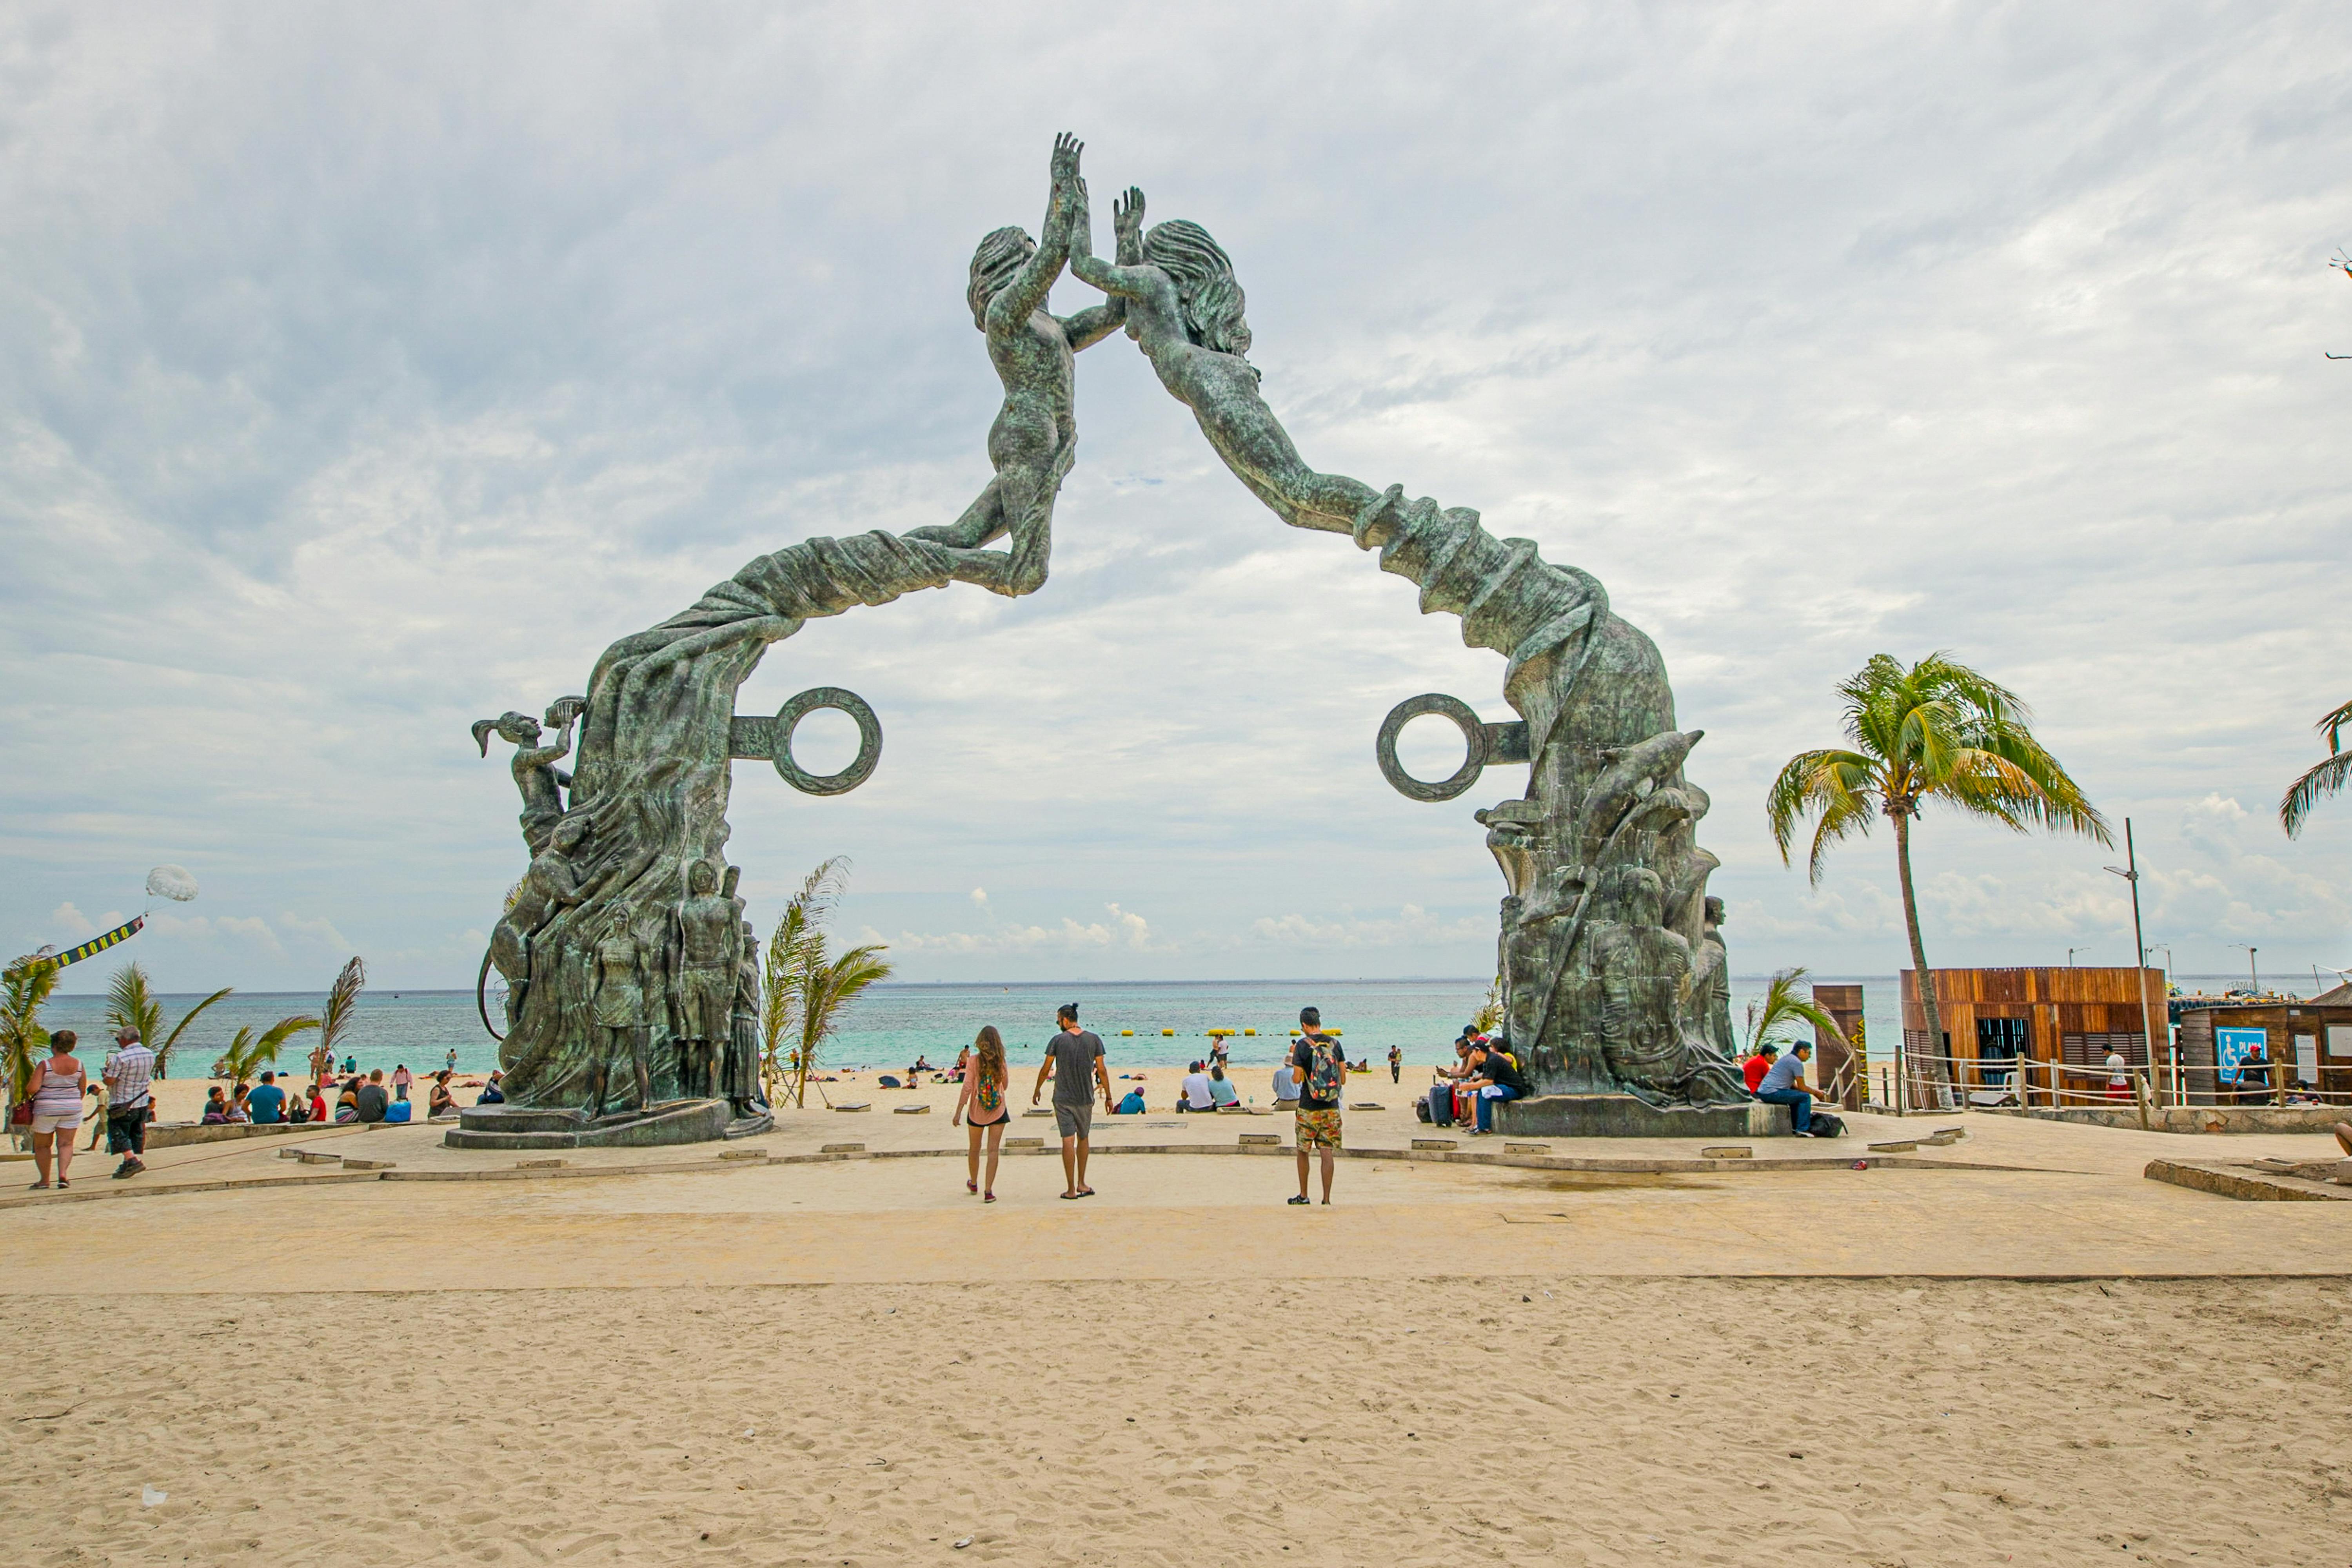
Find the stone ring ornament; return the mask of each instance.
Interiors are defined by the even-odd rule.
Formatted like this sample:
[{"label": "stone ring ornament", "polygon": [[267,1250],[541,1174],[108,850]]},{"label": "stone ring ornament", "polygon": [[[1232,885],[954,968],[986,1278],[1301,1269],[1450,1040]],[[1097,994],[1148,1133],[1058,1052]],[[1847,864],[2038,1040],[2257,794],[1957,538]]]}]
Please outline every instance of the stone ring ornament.
[{"label": "stone ring ornament", "polygon": [[[1485,724],[1469,706],[1448,695],[1426,694],[1400,702],[1387,716],[1378,734],[1375,755],[1383,776],[1399,792],[1413,800],[1433,803],[1452,800],[1469,790],[1489,763],[1528,761],[1527,727],[1523,721],[1496,725]],[[1449,719],[1462,731],[1465,745],[1465,763],[1449,779],[1436,782],[1423,781],[1406,772],[1397,758],[1396,743],[1403,728],[1412,719],[1431,713]]]},{"label": "stone ring ornament", "polygon": [[[803,691],[785,702],[775,716],[772,759],[777,773],[792,787],[813,795],[837,795],[856,788],[870,777],[878,764],[883,737],[877,716],[863,698],[843,687],[823,686]],[[856,723],[859,732],[859,750],[851,763],[840,772],[825,776],[814,775],[802,768],[792,758],[792,737],[798,723],[811,712],[830,708],[845,714]]]}]

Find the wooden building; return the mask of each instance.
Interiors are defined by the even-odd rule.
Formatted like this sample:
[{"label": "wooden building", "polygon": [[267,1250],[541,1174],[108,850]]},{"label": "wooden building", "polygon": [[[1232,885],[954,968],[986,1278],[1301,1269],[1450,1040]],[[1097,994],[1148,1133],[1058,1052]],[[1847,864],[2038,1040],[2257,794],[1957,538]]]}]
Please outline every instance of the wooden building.
[{"label": "wooden building", "polygon": [[1814,1027],[1815,1068],[1810,1079],[1846,1110],[1861,1111],[1870,1087],[1863,987],[1857,984],[1812,984],[1811,999],[1837,1023],[1844,1040]]},{"label": "wooden building", "polygon": [[2267,998],[2239,1001],[2196,998],[2178,1004],[2179,1046],[2189,1104],[2280,1103],[2300,1085],[2338,1103],[2352,1096],[2352,1001],[2339,987],[2317,999]]},{"label": "wooden building", "polygon": [[[2158,1030],[2159,1055],[2165,1047],[2168,983],[2161,968],[2064,967],[1941,969],[1933,972],[1943,1038],[1935,1050],[1949,1060],[1955,1090],[1963,1092],[2007,1092],[2036,1104],[2088,1104],[2107,1100],[2104,1062],[2110,1051],[2120,1053],[2135,1070],[2150,1064],[2143,1016]],[[1928,1044],[1917,993],[1916,971],[1904,970],[1900,977],[1901,1015],[1912,1104],[1921,1104]]]}]

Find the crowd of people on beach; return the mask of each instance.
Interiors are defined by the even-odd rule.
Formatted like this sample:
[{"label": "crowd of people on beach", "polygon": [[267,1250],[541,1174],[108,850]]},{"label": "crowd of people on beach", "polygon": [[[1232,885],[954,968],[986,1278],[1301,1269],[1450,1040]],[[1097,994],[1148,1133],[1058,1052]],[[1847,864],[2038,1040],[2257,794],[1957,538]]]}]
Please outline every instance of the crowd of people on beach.
[{"label": "crowd of people on beach", "polygon": [[[134,1027],[120,1029],[95,1080],[79,1059],[78,1031],[61,1029],[49,1037],[50,1056],[35,1066],[20,1129],[31,1144],[37,1175],[31,1190],[68,1189],[77,1136],[86,1121],[92,1128],[87,1149],[95,1150],[101,1137],[120,1161],[110,1176],[119,1180],[143,1173],[148,1127],[154,1120],[155,1055]],[[198,1121],[201,1125],[405,1123],[415,1118],[410,1094],[418,1080],[404,1064],[396,1064],[389,1080],[380,1068],[361,1075],[355,1060],[346,1057],[339,1078],[330,1052],[314,1052],[311,1081],[299,1087],[273,1070],[263,1070],[255,1084],[234,1079],[211,1086]],[[455,1118],[458,1113],[455,1089],[470,1083],[457,1079],[454,1049],[446,1066],[429,1077],[425,1119]],[[501,1073],[494,1070],[479,1086],[476,1104],[502,1103]]]}]

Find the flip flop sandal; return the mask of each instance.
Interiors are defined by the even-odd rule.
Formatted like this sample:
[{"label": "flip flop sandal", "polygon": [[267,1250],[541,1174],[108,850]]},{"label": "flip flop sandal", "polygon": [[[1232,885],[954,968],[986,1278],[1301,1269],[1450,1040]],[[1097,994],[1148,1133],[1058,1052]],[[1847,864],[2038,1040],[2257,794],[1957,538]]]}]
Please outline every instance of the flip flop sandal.
[{"label": "flip flop sandal", "polygon": [[69,1188],[69,1181],[64,1178],[59,1178],[55,1184],[57,1188],[62,1190]]},{"label": "flip flop sandal", "polygon": [[1096,1195],[1095,1190],[1090,1187],[1079,1189],[1077,1196],[1081,1197],[1089,1197]]},{"label": "flip flop sandal", "polygon": [[28,1190],[48,1190],[52,1185],[47,1181],[37,1181],[33,1184],[29,1184]]},{"label": "flip flop sandal", "polygon": [[1076,1201],[1084,1195],[1077,1193],[1066,1193],[1058,1196],[1065,1201]]}]

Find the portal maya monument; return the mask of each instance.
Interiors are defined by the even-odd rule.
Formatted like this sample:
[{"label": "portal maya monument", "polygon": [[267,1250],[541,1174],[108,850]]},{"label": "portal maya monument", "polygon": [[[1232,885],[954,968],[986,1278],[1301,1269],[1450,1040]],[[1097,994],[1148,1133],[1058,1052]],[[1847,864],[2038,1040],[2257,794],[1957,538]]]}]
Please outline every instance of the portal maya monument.
[{"label": "portal maya monument", "polygon": [[[477,742],[509,741],[528,867],[499,914],[483,968],[505,980],[504,1015],[483,1019],[500,1037],[507,1105],[468,1109],[449,1141],[479,1147],[681,1142],[760,1132],[772,1124],[757,1066],[757,946],[726,856],[731,763],[761,758],[804,792],[840,793],[870,776],[882,749],[879,721],[856,695],[828,686],[800,693],[773,716],[737,715],[735,695],[769,648],[814,620],[960,581],[1013,597],[1045,585],[1056,495],[1075,459],[1074,356],[1123,328],[1236,478],[1286,525],[1342,535],[1419,587],[1421,611],[1459,616],[1465,643],[1503,656],[1502,696],[1517,720],[1489,725],[1456,698],[1430,695],[1401,703],[1380,728],[1375,755],[1391,783],[1416,800],[1449,800],[1472,788],[1487,764],[1526,763],[1526,793],[1477,812],[1505,880],[1497,946],[1507,1023],[1538,1094],[1501,1107],[1505,1131],[1749,1132],[1753,1107],[1733,1061],[1720,904],[1706,893],[1717,860],[1696,842],[1709,799],[1683,771],[1701,732],[1679,730],[1665,669],[1651,639],[1613,613],[1604,588],[1586,571],[1544,561],[1532,541],[1494,538],[1475,511],[1309,467],[1260,392],[1241,285],[1226,251],[1198,224],[1177,218],[1144,229],[1145,196],[1133,187],[1113,204],[1114,259],[1096,256],[1079,143],[1065,134],[1051,153],[1049,203],[1037,237],[1010,226],[985,235],[971,261],[968,299],[1005,393],[986,444],[994,473],[960,518],[907,533],[809,538],[757,559],[680,612],[604,650],[580,696],[474,725]],[[1396,763],[1397,733],[1422,713],[1447,716],[1464,730],[1468,756],[1452,779],[1424,784]],[[844,773],[814,778],[792,761],[792,732],[802,716],[829,706],[857,720],[861,750]],[[1103,302],[1063,318],[1044,308],[1064,268],[1103,293]]]}]

